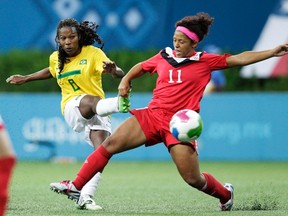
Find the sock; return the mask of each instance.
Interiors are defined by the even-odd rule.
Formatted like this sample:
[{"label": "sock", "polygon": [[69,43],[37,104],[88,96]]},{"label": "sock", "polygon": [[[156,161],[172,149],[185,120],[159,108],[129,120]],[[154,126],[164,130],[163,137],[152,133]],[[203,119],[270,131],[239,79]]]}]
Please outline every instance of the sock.
[{"label": "sock", "polygon": [[17,159],[13,156],[8,156],[10,157],[1,158],[0,161],[0,215],[4,215],[8,201],[8,187],[10,180],[13,168],[15,164],[16,160]]},{"label": "sock", "polygon": [[100,145],[93,153],[89,155],[79,171],[77,175],[77,176],[72,183],[73,183],[75,187],[79,190],[81,190],[84,186],[96,173],[101,172],[102,172],[104,168],[107,164],[109,160],[112,156],[103,146],[104,145]]},{"label": "sock", "polygon": [[113,113],[118,112],[119,112],[118,105],[118,97],[113,97],[115,98],[108,98],[99,100],[96,106],[96,111],[97,115],[102,116],[107,116]]},{"label": "sock", "polygon": [[202,173],[206,179],[206,183],[204,187],[202,189],[203,192],[214,197],[218,198],[220,201],[220,202],[224,204],[225,203],[231,198],[231,193],[218,181],[210,174],[208,173]]},{"label": "sock", "polygon": [[93,177],[90,181],[85,184],[81,191],[81,196],[88,195],[91,197],[94,197],[96,191],[98,186],[101,179],[101,172],[98,172],[97,174],[93,176]]}]

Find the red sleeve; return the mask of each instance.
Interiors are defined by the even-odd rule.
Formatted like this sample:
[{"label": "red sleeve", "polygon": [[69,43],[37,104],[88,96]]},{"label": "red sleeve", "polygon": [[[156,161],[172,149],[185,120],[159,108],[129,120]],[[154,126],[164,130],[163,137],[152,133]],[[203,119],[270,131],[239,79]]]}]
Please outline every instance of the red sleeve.
[{"label": "red sleeve", "polygon": [[149,72],[151,74],[156,72],[157,65],[161,57],[160,53],[159,53],[154,56],[148,59],[147,60],[142,62],[141,65],[143,70]]},{"label": "red sleeve", "polygon": [[211,70],[219,70],[224,69],[228,67],[226,60],[227,57],[232,55],[230,54],[225,54],[221,55],[215,54],[205,53],[204,51],[202,58],[201,56],[201,60],[203,60],[207,62]]}]

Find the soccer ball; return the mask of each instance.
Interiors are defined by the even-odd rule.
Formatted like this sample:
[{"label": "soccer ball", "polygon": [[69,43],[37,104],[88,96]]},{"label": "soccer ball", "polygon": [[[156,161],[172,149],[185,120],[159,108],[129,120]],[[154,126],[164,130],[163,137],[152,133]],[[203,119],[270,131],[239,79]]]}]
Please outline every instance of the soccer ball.
[{"label": "soccer ball", "polygon": [[196,112],[192,110],[188,109],[184,109],[175,113],[172,117],[170,123],[170,130],[173,136],[179,140],[185,142],[190,142],[198,138],[201,134],[203,126],[203,123],[200,115]]}]

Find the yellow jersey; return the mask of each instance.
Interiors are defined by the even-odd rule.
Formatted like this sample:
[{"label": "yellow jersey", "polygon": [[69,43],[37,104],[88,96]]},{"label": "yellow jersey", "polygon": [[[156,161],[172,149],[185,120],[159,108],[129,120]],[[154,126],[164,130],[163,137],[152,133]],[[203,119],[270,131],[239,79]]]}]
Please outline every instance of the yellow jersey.
[{"label": "yellow jersey", "polygon": [[59,73],[58,60],[58,51],[53,52],[50,56],[49,61],[49,70],[53,77],[57,79],[57,83],[61,89],[62,96],[61,105],[61,110],[63,114],[64,108],[66,103],[72,98],[83,94],[87,94],[97,96],[104,99],[104,92],[102,87],[102,83],[103,61],[110,61],[110,60],[101,49],[93,46],[83,46],[81,52],[81,53],[74,57],[69,57],[69,62],[65,63],[64,67],[61,73]]}]

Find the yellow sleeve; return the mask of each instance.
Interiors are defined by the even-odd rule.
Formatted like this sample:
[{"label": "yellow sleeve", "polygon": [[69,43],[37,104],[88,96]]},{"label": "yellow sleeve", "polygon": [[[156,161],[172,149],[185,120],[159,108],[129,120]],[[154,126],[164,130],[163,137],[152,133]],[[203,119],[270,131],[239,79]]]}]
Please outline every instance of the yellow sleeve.
[{"label": "yellow sleeve", "polygon": [[96,58],[95,62],[99,62],[95,64],[95,71],[101,71],[102,74],[103,70],[103,63],[104,61],[108,61],[112,62],[111,61],[101,49],[97,48],[96,47],[96,51],[95,58]]},{"label": "yellow sleeve", "polygon": [[56,73],[58,69],[58,51],[56,51],[52,53],[49,58],[49,70],[51,74],[54,78],[56,77]]}]

